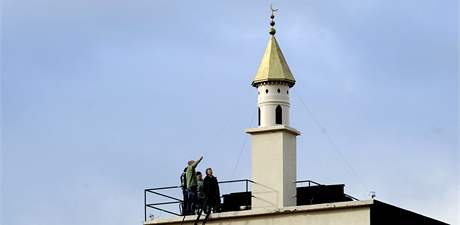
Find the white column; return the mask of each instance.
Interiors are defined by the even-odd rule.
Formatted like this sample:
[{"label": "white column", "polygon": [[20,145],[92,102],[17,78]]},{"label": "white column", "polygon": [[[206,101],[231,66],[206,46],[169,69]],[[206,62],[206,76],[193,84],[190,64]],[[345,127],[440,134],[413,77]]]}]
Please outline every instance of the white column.
[{"label": "white column", "polygon": [[[259,127],[267,127],[277,125],[289,125],[289,115],[290,111],[289,94],[289,86],[286,84],[265,84],[257,87],[258,93],[258,105],[260,112],[260,122]],[[282,110],[282,119],[281,124],[276,124],[276,108],[279,104]]]},{"label": "white column", "polygon": [[255,183],[252,186],[252,209],[265,208],[279,208],[296,205],[296,136],[300,134],[297,130],[283,125],[254,128],[245,130],[251,135],[252,151],[252,179]]},{"label": "white column", "polygon": [[[257,85],[258,95],[258,105],[260,112],[260,123],[258,128],[247,129],[246,132],[251,135],[252,151],[252,180],[256,183],[252,185],[252,208],[279,208],[296,205],[296,137],[301,133],[290,127],[289,122],[290,105],[289,100],[289,84],[280,82],[270,82]],[[282,121],[277,121],[277,107],[281,107],[281,114],[279,118]]]}]

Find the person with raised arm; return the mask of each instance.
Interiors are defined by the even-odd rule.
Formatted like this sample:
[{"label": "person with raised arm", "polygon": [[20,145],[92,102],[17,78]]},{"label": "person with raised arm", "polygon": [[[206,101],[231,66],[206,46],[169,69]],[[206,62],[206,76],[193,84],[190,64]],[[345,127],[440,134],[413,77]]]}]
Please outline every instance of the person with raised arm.
[{"label": "person with raised arm", "polygon": [[187,203],[186,212],[189,214],[194,214],[198,199],[197,196],[197,185],[196,168],[203,158],[203,156],[202,156],[196,161],[192,160],[188,161],[188,164],[185,175],[186,179],[187,191]]}]

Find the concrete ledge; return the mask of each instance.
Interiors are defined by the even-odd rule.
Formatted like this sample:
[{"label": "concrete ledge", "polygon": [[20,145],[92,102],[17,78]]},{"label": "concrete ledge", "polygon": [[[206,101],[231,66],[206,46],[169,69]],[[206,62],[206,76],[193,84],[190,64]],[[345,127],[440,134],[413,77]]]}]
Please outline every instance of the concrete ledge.
[{"label": "concrete ledge", "polygon": [[[221,213],[211,214],[207,221],[210,221],[247,217],[265,216],[269,215],[280,214],[289,214],[312,211],[321,211],[334,210],[348,208],[365,207],[369,207],[374,204],[374,200],[365,200],[361,201],[355,201],[343,202],[309,205],[288,207],[276,209],[257,209],[241,211],[225,212]],[[183,217],[172,217],[174,218],[152,220],[150,221],[145,221],[143,225],[166,224],[174,224],[181,223]],[[184,222],[194,222],[198,216],[195,215],[185,216]],[[204,219],[204,214],[200,219],[200,220]]]},{"label": "concrete ledge", "polygon": [[291,127],[284,125],[278,125],[274,126],[266,127],[250,128],[246,129],[246,133],[252,134],[268,132],[285,131],[292,133],[296,135],[300,135],[301,134],[300,131],[297,130]]}]

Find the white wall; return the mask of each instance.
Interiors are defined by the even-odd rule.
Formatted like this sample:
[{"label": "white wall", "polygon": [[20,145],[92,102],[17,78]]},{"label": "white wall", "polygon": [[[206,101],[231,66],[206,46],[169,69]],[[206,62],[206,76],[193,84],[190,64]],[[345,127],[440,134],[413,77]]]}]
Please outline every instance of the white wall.
[{"label": "white wall", "polygon": [[277,125],[279,126],[264,127],[249,129],[246,131],[251,134],[252,154],[252,181],[256,182],[252,186],[252,194],[254,197],[252,200],[252,209],[263,208],[279,208],[296,205],[296,136],[301,133],[284,125]]},{"label": "white wall", "polygon": [[[283,209],[259,210],[253,210],[230,212],[211,214],[206,224],[213,225],[300,225],[370,225],[370,206],[373,204],[372,201],[355,201],[351,202],[344,202],[302,206],[282,208]],[[174,217],[176,218],[153,221],[147,221],[144,225],[157,225],[170,224],[172,225],[181,224],[183,217]],[[187,216],[184,221],[184,224],[191,224],[196,220],[196,216]],[[203,223],[200,220],[199,224]]]},{"label": "white wall", "polygon": [[[282,108],[282,124],[289,125],[290,104],[289,101],[289,88],[287,84],[264,84],[257,87],[258,95],[258,106],[261,111],[260,123],[260,127],[266,127],[276,125],[275,120],[275,109],[279,104]],[[279,88],[280,92],[277,92]]]}]

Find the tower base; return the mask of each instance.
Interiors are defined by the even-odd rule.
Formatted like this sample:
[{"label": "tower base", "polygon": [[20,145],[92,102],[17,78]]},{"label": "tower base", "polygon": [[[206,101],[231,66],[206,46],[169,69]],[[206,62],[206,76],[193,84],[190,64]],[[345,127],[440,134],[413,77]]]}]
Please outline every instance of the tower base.
[{"label": "tower base", "polygon": [[300,132],[292,128],[285,125],[279,125],[270,127],[250,128],[245,131],[251,135],[252,149],[252,180],[254,183],[252,186],[252,209],[263,208],[279,208],[296,205],[296,137]]}]

